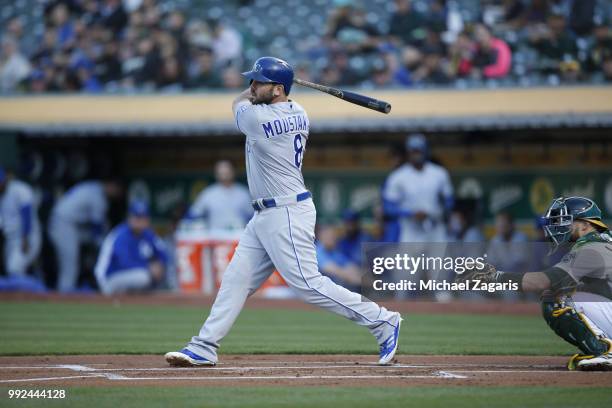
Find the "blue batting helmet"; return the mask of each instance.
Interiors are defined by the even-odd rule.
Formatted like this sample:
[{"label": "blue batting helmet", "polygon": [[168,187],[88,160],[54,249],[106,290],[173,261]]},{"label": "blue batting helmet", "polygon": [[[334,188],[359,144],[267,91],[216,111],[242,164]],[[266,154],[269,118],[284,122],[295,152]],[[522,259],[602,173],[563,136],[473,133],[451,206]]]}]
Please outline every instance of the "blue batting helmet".
[{"label": "blue batting helmet", "polygon": [[293,82],[294,76],[293,68],[285,61],[281,59],[273,57],[262,57],[256,60],[251,71],[244,72],[242,75],[249,79],[264,83],[275,83],[283,85],[285,93],[288,96]]}]

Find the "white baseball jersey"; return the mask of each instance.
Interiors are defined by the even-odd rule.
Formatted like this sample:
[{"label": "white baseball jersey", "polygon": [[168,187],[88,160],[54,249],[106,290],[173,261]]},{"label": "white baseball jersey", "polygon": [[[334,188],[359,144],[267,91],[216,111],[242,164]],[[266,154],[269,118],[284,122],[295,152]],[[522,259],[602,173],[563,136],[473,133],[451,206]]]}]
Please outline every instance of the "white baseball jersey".
[{"label": "white baseball jersey", "polygon": [[[30,186],[20,180],[10,180],[7,185],[5,191],[0,197],[0,218],[5,237],[4,250],[4,265],[8,274],[14,276],[24,276],[31,265],[39,255],[42,243],[41,229],[38,217],[38,203]],[[23,253],[22,243],[24,228],[29,228],[27,239],[29,246]],[[24,222],[30,225],[23,225]]]},{"label": "white baseball jersey", "polygon": [[38,203],[36,202],[32,188],[27,184],[18,180],[12,180],[8,182],[5,192],[0,197],[0,215],[5,236],[10,239],[16,237],[21,238],[23,229],[22,222],[21,209],[26,206],[31,207],[31,225],[30,234],[39,233],[40,227],[38,216]]},{"label": "white baseball jersey", "polygon": [[93,223],[100,224],[104,223],[108,205],[107,199],[101,182],[95,181],[86,181],[77,184],[68,190],[57,202],[53,210],[54,215],[64,220],[71,221],[77,224]]},{"label": "white baseball jersey", "polygon": [[231,261],[223,275],[222,282],[209,316],[197,336],[193,337],[187,346],[188,350],[213,362],[217,362],[217,351],[220,341],[229,331],[247,299],[270,275],[275,267],[287,283],[301,299],[347,318],[370,329],[380,345],[393,334],[399,323],[399,315],[362,298],[359,294],[351,292],[320,273],[318,269],[314,239],[316,212],[312,199],[308,198],[297,202],[297,195],[306,191],[301,171],[302,160],[309,132],[309,122],[306,114],[301,106],[292,101],[265,105],[252,105],[248,100],[238,104],[234,112],[238,127],[246,135],[246,156],[248,180],[251,196],[256,199],[296,195],[296,202],[257,211],[246,226]]},{"label": "white baseball jersey", "polygon": [[302,193],[306,190],[301,170],[303,157],[309,133],[309,121],[306,113],[300,105],[293,101],[271,104],[252,105],[249,101],[237,104],[235,114],[237,126],[246,136],[245,150],[247,177],[252,199],[268,198]]},{"label": "white baseball jersey", "polygon": [[421,170],[417,170],[414,166],[406,163],[391,173],[385,186],[384,198],[398,204],[401,210],[407,210],[413,212],[422,211],[435,218],[441,218],[444,212],[444,203],[442,198],[451,197],[453,193],[453,188],[447,170],[436,164],[430,162],[426,162]]},{"label": "white baseball jersey", "polygon": [[251,217],[253,213],[253,209],[251,205],[251,198],[248,189],[241,184],[235,183],[228,187],[216,182],[202,191],[198,196],[191,207],[189,213],[189,217],[205,217],[208,222],[208,228],[212,230],[219,229],[232,229],[243,228]]}]

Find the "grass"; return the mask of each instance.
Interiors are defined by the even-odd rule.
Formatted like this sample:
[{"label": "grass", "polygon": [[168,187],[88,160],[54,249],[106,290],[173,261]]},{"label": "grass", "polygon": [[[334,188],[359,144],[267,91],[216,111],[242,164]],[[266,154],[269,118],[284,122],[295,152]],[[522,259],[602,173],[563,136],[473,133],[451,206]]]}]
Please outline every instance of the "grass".
[{"label": "grass", "polygon": [[[179,348],[198,331],[209,311],[193,307],[122,305],[0,302],[0,355],[89,354],[160,354]],[[401,354],[483,354],[566,355],[574,350],[555,335],[538,316],[454,315],[437,315],[407,314],[402,328]],[[378,347],[368,331],[340,317],[321,311],[245,309],[222,344],[221,353],[266,354],[272,353],[291,354],[375,354]]]},{"label": "grass", "polygon": [[225,387],[217,388],[183,387],[166,388],[156,387],[139,387],[135,388],[121,387],[108,388],[100,387],[72,387],[67,389],[67,398],[62,400],[8,400],[7,388],[0,388],[0,405],[8,407],[37,407],[41,406],[74,407],[90,406],[103,407],[136,407],[145,406],[149,408],[174,406],[179,407],[300,407],[329,407],[338,408],[347,407],[354,408],[378,406],[383,407],[442,407],[465,408],[494,407],[575,408],[586,406],[593,408],[610,406],[610,388],[589,388],[523,387],[519,390],[515,387],[489,387],[483,388],[471,387],[395,387],[391,388],[323,387],[284,388],[278,387]]},{"label": "grass", "polygon": [[[32,388],[18,385],[0,388],[0,407],[119,407],[164,407],[169,406],[192,407],[312,407],[355,408],[376,406],[387,407],[539,407],[569,408],[610,406],[611,388],[429,386],[409,387],[209,387],[195,383],[182,387],[141,386],[137,387],[66,387],[67,398],[62,400],[8,400],[8,389]],[[197,307],[0,302],[0,355],[87,354],[117,353],[130,354],[161,354],[181,347],[193,334],[197,333],[208,311]],[[548,355],[569,354],[574,350],[554,335],[538,316],[450,315],[406,314],[402,329],[401,352],[408,354],[503,354]],[[377,351],[375,341],[368,331],[332,314],[320,311],[245,309],[224,342],[220,353],[298,353],[329,354],[334,353],[373,354]],[[41,383],[37,389],[54,389]]]}]

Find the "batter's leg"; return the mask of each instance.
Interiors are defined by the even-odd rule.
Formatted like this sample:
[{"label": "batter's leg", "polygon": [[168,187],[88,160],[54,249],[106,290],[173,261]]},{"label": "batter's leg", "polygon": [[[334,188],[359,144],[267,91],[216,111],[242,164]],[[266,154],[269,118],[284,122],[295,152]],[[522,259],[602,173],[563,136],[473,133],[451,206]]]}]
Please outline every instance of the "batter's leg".
[{"label": "batter's leg", "polygon": [[263,211],[256,227],[258,236],[280,274],[304,301],[343,316],[360,325],[368,327],[380,344],[392,336],[400,320],[399,314],[388,310],[371,301],[363,300],[361,295],[348,290],[319,273],[314,242],[314,231],[316,215],[312,202],[308,201],[296,205]]},{"label": "batter's leg", "polygon": [[272,273],[272,263],[265,250],[259,241],[252,228],[252,222],[250,222],[242,236],[234,254],[223,276],[221,286],[218,292],[209,316],[202,327],[198,335],[193,337],[186,348],[194,353],[207,359],[212,362],[217,363],[217,352],[221,339],[225,337],[233,325],[243,307],[246,300],[265,280]]}]

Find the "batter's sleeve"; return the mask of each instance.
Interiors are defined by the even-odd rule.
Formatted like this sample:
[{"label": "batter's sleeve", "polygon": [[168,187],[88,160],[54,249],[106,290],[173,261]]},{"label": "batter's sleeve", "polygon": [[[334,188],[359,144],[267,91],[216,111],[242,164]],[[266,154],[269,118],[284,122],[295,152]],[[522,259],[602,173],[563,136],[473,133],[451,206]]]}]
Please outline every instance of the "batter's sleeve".
[{"label": "batter's sleeve", "polygon": [[258,125],[257,116],[257,106],[252,104],[248,101],[238,102],[234,107],[234,115],[237,127],[239,131],[246,135],[253,133],[253,128]]}]

